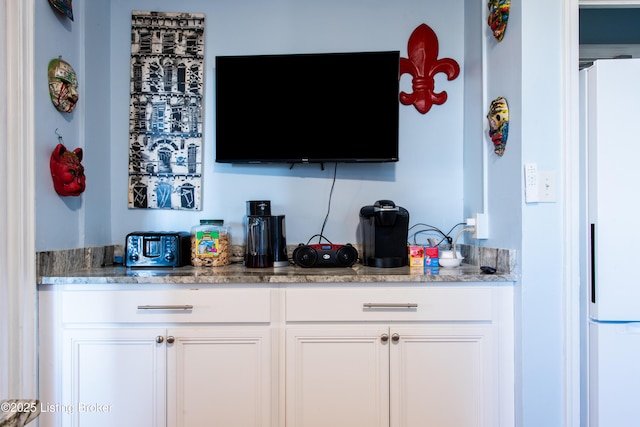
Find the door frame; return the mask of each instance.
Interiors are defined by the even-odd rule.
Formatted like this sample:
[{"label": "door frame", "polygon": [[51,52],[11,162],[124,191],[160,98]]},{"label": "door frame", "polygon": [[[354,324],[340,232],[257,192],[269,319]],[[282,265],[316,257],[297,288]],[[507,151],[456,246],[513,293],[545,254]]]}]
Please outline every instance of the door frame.
[{"label": "door frame", "polygon": [[0,15],[6,27],[0,38],[0,65],[6,72],[6,80],[0,92],[6,104],[0,111],[0,137],[6,143],[0,150],[4,163],[0,173],[6,192],[5,206],[0,209],[0,225],[2,238],[0,245],[0,379],[0,398],[35,398],[37,389],[37,308],[36,285],[35,243],[34,98],[34,18],[35,0],[1,2]]}]

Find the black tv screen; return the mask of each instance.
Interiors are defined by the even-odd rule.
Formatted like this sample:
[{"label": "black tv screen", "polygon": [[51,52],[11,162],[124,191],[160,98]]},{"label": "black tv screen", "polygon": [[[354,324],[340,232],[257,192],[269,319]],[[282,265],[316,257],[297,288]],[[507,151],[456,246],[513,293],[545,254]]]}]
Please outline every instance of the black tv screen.
[{"label": "black tv screen", "polygon": [[216,161],[224,163],[256,163],[389,162],[398,161],[399,51],[368,52],[236,56],[216,56],[216,89]]}]

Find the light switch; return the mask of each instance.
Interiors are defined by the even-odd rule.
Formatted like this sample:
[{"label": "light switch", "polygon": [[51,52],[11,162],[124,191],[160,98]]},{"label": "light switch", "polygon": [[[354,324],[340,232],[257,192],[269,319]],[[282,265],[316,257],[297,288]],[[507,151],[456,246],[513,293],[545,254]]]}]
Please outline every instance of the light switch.
[{"label": "light switch", "polygon": [[556,202],[557,200],[556,190],[557,190],[556,176],[556,172],[552,171],[538,171],[538,202]]}]

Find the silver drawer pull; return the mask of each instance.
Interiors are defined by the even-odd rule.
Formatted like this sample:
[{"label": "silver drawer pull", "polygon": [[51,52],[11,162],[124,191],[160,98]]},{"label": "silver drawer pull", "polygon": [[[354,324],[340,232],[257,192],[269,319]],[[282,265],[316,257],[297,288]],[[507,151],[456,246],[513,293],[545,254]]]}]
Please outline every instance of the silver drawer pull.
[{"label": "silver drawer pull", "polygon": [[137,306],[138,310],[191,310],[193,309],[193,305],[139,305],[141,306]]},{"label": "silver drawer pull", "polygon": [[417,308],[419,304],[413,303],[364,303],[362,308]]}]

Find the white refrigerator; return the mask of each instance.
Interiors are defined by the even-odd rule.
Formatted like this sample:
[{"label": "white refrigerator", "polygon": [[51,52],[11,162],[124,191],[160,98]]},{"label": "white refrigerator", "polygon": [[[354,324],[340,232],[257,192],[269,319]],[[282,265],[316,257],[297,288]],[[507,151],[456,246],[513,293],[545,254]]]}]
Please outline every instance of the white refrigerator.
[{"label": "white refrigerator", "polygon": [[640,59],[616,59],[612,60],[599,60],[582,72],[586,80],[583,86],[586,137],[587,153],[586,159],[587,169],[586,207],[588,220],[586,226],[586,274],[588,314],[588,411],[589,427],[627,427],[640,426],[640,251],[640,142]]}]

